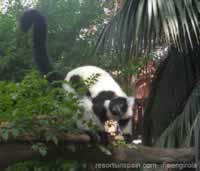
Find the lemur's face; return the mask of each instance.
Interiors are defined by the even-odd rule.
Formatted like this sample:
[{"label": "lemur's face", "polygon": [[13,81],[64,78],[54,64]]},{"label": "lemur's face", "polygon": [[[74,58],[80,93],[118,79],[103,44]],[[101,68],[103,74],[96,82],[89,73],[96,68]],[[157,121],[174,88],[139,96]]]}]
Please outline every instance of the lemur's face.
[{"label": "lemur's face", "polygon": [[107,115],[109,119],[119,120],[120,119],[126,119],[130,118],[133,114],[133,112],[134,98],[132,97],[116,97],[110,100],[106,100],[104,104],[105,107],[107,111]]}]

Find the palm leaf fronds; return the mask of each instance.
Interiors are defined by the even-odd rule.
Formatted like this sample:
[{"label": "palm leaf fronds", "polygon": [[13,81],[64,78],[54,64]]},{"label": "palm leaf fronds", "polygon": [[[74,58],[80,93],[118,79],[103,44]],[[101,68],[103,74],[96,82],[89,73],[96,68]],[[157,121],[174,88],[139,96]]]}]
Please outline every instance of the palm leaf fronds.
[{"label": "palm leaf fronds", "polygon": [[196,86],[193,90],[184,108],[182,113],[178,116],[176,118],[165,130],[160,137],[157,142],[156,145],[163,147],[173,147],[178,146],[185,145],[189,146],[191,142],[192,134],[193,136],[194,131],[200,123],[200,80],[196,85]]},{"label": "palm leaf fronds", "polygon": [[177,45],[180,49],[184,49],[189,46],[192,47],[194,42],[196,43],[199,39],[199,24],[198,17],[200,9],[198,0],[126,0],[124,5],[122,9],[112,20],[105,28],[102,32],[97,43],[97,49],[113,49],[121,55],[129,56],[133,56],[139,52],[145,52],[150,50],[153,46],[162,42],[169,42]]}]

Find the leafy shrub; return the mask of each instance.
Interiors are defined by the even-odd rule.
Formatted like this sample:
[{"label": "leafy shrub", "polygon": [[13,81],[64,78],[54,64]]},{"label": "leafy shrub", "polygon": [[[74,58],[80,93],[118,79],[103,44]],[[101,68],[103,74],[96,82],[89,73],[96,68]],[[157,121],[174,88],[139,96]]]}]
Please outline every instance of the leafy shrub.
[{"label": "leafy shrub", "polygon": [[[52,85],[44,78],[37,72],[33,71],[25,77],[22,81],[18,83],[5,81],[0,81],[0,125],[1,127],[0,132],[0,136],[5,142],[11,136],[15,138],[21,135],[28,133],[34,138],[44,138],[47,142],[51,141],[55,144],[58,144],[58,140],[57,136],[62,132],[71,131],[77,131],[75,121],[78,119],[76,118],[81,116],[82,110],[78,105],[78,99],[72,95],[65,92],[63,88],[56,88]],[[71,167],[73,163],[61,161],[47,162],[29,161],[27,162],[20,163],[6,169],[9,171],[19,170],[21,171],[26,170],[26,171],[30,170],[39,171],[44,170],[44,171],[53,169],[57,171],[62,170],[67,170]],[[32,148],[39,151],[41,155],[45,156],[48,151],[44,143],[33,143]]]},{"label": "leafy shrub", "polygon": [[13,121],[17,119],[32,118],[38,115],[58,115],[62,114],[70,118],[72,113],[74,114],[78,112],[77,99],[71,95],[67,95],[65,91],[61,88],[56,88],[49,84],[47,80],[41,77],[40,73],[34,71],[29,74],[19,83],[3,81],[0,82],[0,121]]},{"label": "leafy shrub", "polygon": [[[47,80],[41,77],[40,73],[33,71],[24,78],[24,80],[19,83],[7,82],[0,82],[0,124],[1,128],[0,131],[0,137],[6,140],[11,136],[15,138],[19,135],[22,135],[26,133],[31,133],[32,137],[39,138],[42,136],[47,141],[53,141],[56,145],[58,142],[57,135],[63,131],[78,131],[76,128],[76,122],[77,118],[82,116],[82,109],[78,105],[78,99],[72,95],[65,92],[63,88],[56,88],[49,84]],[[41,148],[37,148],[38,146],[34,147],[40,151]]]}]

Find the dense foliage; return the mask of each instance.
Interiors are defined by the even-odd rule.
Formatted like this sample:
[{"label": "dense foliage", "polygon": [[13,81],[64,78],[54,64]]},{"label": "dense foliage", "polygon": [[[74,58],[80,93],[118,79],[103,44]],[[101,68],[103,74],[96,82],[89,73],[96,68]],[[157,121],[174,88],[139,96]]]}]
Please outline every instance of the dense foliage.
[{"label": "dense foliage", "polygon": [[[51,141],[55,144],[59,144],[57,136],[64,132],[75,132],[81,131],[76,128],[76,120],[82,116],[82,109],[77,105],[79,104],[77,98],[70,94],[68,94],[61,88],[55,88],[53,85],[49,84],[47,80],[41,77],[41,75],[37,72],[33,71],[24,78],[21,82],[17,83],[4,81],[0,82],[0,125],[1,127],[0,132],[0,136],[5,142],[10,138],[18,138],[16,137],[29,134],[33,138],[37,139],[44,138],[47,142]],[[53,168],[57,168],[57,170],[61,170],[71,164],[57,161],[53,164],[47,163],[43,163],[37,162],[26,162],[23,164],[19,164],[15,167],[11,167],[8,171],[15,170],[23,170],[32,169],[36,170],[38,169],[47,170],[52,167]],[[33,143],[32,150],[38,150],[42,156],[47,155],[45,154],[49,151],[43,143]],[[56,163],[60,163],[60,166],[58,168]]]},{"label": "dense foliage", "polygon": [[[103,25],[104,17],[105,15],[103,9],[105,2],[94,0],[86,0],[82,1],[78,0],[60,0],[56,1],[52,0],[43,0],[31,1],[13,0],[9,0],[9,3],[2,7],[2,11],[0,11],[0,64],[0,80],[11,80],[18,81],[22,79],[28,71],[29,72],[34,66],[32,59],[32,43],[30,34],[25,35],[19,30],[18,23],[19,19],[23,12],[30,6],[30,2],[32,2],[31,6],[39,10],[43,14],[45,15],[48,21],[48,48],[49,56],[51,57],[56,69],[61,70],[67,70],[78,65],[99,63],[99,61],[94,58],[94,53],[95,41]],[[28,2],[28,6],[24,6],[27,4]]]},{"label": "dense foliage", "polygon": [[72,170],[76,168],[78,166],[73,166],[75,165],[71,162],[65,162],[61,160],[56,160],[58,161],[51,161],[47,162],[39,161],[31,161],[19,163],[12,167],[10,167],[5,171],[67,171],[71,169]]},{"label": "dense foliage", "polygon": [[74,99],[74,103],[70,98],[66,97],[66,92],[61,88],[57,88],[50,86],[47,80],[43,78],[36,72],[32,72],[25,77],[21,82],[17,83],[13,82],[1,81],[0,84],[0,114],[1,112],[0,119],[2,121],[11,121],[15,120],[19,118],[22,119],[26,119],[31,118],[35,116],[43,114],[54,115],[66,113],[75,113],[74,108],[77,109],[71,104],[74,104],[76,99]]}]

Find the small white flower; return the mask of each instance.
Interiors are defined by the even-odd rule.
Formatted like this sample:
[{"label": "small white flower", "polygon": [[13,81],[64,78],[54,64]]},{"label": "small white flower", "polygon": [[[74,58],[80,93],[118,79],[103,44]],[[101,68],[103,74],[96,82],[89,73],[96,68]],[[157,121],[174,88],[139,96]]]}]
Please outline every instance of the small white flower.
[{"label": "small white flower", "polygon": [[118,124],[117,121],[112,120],[108,120],[107,122],[106,120],[104,127],[106,132],[111,133],[109,134],[116,133],[118,128]]}]

